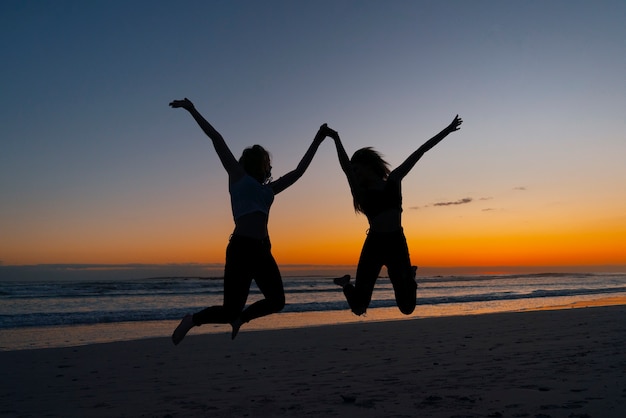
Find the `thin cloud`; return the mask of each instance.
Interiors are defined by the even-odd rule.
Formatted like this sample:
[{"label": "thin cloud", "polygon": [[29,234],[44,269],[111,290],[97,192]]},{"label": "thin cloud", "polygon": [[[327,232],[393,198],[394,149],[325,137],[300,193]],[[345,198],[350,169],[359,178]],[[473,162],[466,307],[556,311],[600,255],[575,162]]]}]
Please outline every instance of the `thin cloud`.
[{"label": "thin cloud", "polygon": [[[413,206],[407,208],[410,210],[419,210],[435,206],[436,207],[450,206],[467,204],[473,202],[475,199],[470,197],[459,199],[455,201],[448,201],[438,202],[421,206]],[[482,197],[475,200],[485,201],[493,199],[493,197]]]},{"label": "thin cloud", "polygon": [[464,198],[454,201],[438,202],[433,204],[433,206],[443,206],[460,205],[469,203],[473,201],[473,199],[468,197]]},{"label": "thin cloud", "polygon": [[528,189],[524,186],[517,186],[519,187],[514,187],[514,190],[522,191],[526,191]]}]

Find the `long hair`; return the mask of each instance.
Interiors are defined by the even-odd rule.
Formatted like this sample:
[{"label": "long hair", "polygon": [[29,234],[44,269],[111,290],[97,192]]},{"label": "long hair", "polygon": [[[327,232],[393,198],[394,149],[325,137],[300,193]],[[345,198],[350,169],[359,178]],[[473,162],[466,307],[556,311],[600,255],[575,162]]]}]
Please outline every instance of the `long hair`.
[{"label": "long hair", "polygon": [[261,183],[264,184],[271,179],[269,170],[266,170],[271,158],[269,153],[260,145],[254,145],[245,149],[240,157],[239,162],[247,173]]},{"label": "long hair", "polygon": [[[389,163],[383,159],[382,155],[371,147],[365,147],[356,151],[350,159],[351,164],[358,164],[368,168],[378,177],[383,180],[386,180],[390,172]],[[353,202],[355,211],[363,213],[361,205],[359,202],[359,196],[353,192]]]}]

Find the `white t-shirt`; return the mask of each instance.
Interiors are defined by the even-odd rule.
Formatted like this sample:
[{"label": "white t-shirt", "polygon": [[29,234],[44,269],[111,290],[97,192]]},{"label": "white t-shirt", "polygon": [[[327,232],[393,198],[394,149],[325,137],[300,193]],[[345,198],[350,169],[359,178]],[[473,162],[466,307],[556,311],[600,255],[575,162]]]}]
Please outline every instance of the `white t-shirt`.
[{"label": "white t-shirt", "polygon": [[235,220],[244,215],[258,211],[268,215],[272,203],[274,199],[274,194],[272,188],[268,185],[261,184],[255,179],[249,175],[245,175],[235,183],[229,186],[229,192],[231,196],[231,204],[233,216]]}]

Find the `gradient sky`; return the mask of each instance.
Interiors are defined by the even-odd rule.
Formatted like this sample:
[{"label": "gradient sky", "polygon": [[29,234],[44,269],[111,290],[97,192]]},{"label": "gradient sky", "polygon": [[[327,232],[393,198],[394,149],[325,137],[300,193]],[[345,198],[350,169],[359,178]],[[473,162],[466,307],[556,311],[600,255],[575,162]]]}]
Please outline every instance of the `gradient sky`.
[{"label": "gradient sky", "polygon": [[[271,151],[274,178],[295,167],[323,122],[338,130],[349,154],[369,144],[382,152],[393,167],[449,123],[457,113],[464,119],[463,127],[425,155],[403,182],[404,204],[403,221],[413,261],[422,266],[479,266],[626,265],[626,1],[611,1],[261,1],[4,1],[0,3],[1,82],[0,123],[0,264],[5,266],[47,263],[222,263],[232,225],[226,175],[210,142],[184,110],[168,108],[170,100],[188,97],[225,138],[236,156],[248,145],[260,143]],[[332,140],[323,143],[305,177],[275,199],[270,221],[273,250],[279,264],[355,264],[367,227],[366,218],[353,212],[347,183],[340,169]]]}]

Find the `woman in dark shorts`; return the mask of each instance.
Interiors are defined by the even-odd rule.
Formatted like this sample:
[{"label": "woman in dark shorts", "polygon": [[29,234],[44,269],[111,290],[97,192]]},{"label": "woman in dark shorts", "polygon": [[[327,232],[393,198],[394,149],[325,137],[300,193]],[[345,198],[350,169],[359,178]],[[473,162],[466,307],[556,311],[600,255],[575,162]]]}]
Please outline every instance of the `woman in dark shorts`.
[{"label": "woman in dark shorts", "polygon": [[402,205],[401,182],[421,157],[449,134],[459,129],[462,121],[457,115],[449,126],[422,145],[399,166],[391,171],[388,164],[379,153],[370,147],[360,149],[349,159],[336,131],[329,129],[329,136],[334,139],[341,167],[347,178],[352,193],[355,211],[362,213],[368,218],[369,230],[361,251],[354,286],[350,281],[349,275],[333,280],[342,288],[352,312],[358,315],[364,314],[369,306],[376,281],[383,265],[387,266],[389,278],[393,286],[397,305],[403,314],[408,315],[414,311],[416,304],[416,286],[415,276],[417,267],[411,265],[408,248],[401,221]]}]

